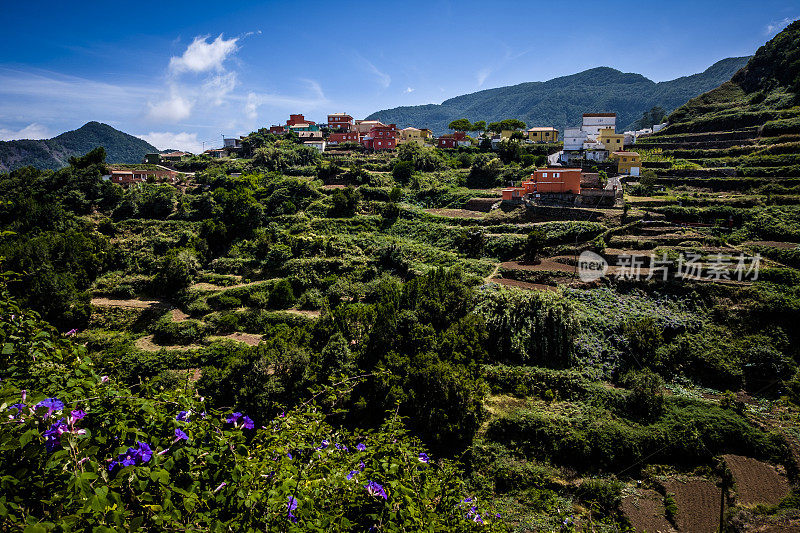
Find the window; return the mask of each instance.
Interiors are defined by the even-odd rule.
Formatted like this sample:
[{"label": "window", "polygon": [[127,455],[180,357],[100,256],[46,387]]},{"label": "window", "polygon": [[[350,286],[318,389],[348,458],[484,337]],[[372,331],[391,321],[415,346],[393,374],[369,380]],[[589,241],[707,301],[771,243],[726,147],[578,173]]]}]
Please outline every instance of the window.
[{"label": "window", "polygon": [[546,178],[547,177],[547,173],[546,172],[541,175]]}]

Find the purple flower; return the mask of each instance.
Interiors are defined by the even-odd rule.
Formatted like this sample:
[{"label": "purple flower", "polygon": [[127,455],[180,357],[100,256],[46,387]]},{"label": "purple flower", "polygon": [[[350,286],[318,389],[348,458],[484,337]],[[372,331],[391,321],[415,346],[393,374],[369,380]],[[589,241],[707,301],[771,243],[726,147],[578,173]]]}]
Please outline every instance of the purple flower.
[{"label": "purple flower", "polygon": [[227,423],[231,423],[235,425],[237,422],[242,416],[242,414],[238,412],[235,412],[230,414],[226,420]]},{"label": "purple flower", "polygon": [[48,398],[36,404],[35,409],[46,408],[47,412],[44,416],[44,418],[49,418],[54,412],[63,410],[64,406],[64,403],[56,398]]},{"label": "purple flower", "polygon": [[292,511],[296,510],[298,506],[297,500],[293,496],[289,496],[287,503],[287,515],[288,519],[294,523],[297,523],[299,519],[294,515]]},{"label": "purple flower", "polygon": [[144,463],[149,462],[152,456],[152,450],[148,444],[137,440],[137,448],[129,447],[125,453],[119,455],[117,461],[112,461],[109,467],[109,471],[113,469],[118,463],[124,466],[133,466]]},{"label": "purple flower", "polygon": [[354,470],[348,473],[346,477],[347,480],[352,480],[359,472],[360,471]]},{"label": "purple flower", "polygon": [[224,488],[227,484],[226,482],[223,482],[219,484],[214,491],[214,493],[217,493]]},{"label": "purple flower", "polygon": [[342,445],[342,444],[337,443],[335,444],[334,445],[335,449],[341,451],[348,451],[348,447],[346,445]]},{"label": "purple flower", "polygon": [[139,454],[142,462],[149,462],[152,456],[152,450],[149,445],[141,441],[137,441],[139,448]]},{"label": "purple flower", "polygon": [[100,381],[101,383],[105,383],[109,381],[109,377],[106,375],[105,375],[101,377]]},{"label": "purple flower", "polygon": [[420,452],[418,456],[418,460],[423,463],[428,464],[429,462],[429,456],[425,453]]},{"label": "purple flower", "polygon": [[366,445],[362,443],[360,443],[356,445],[356,449],[359,451],[365,451],[366,449]]},{"label": "purple flower", "polygon": [[243,416],[242,419],[242,427],[245,429],[253,429],[254,427],[254,422],[247,416]]},{"label": "purple flower", "polygon": [[64,335],[67,336],[73,336],[77,334],[77,329],[73,328],[65,333]]},{"label": "purple flower", "polygon": [[484,522],[479,514],[475,514],[474,518],[473,516],[473,521],[479,524],[483,525],[484,523]]},{"label": "purple flower", "polygon": [[71,411],[69,420],[72,425],[75,422],[83,419],[86,415],[85,411],[84,411],[80,409],[76,409],[78,410],[73,410]]},{"label": "purple flower", "polygon": [[27,409],[27,405],[23,403],[17,403],[9,406],[8,405],[8,409],[16,409],[17,413],[13,415],[9,415],[9,419],[16,419],[20,418],[23,412],[23,410]]},{"label": "purple flower", "polygon": [[388,497],[383,487],[378,483],[374,481],[368,481],[367,485],[364,486],[366,489],[369,495],[374,496],[381,497],[387,501]]},{"label": "purple flower", "polygon": [[360,462],[360,471],[362,471],[363,472],[366,466],[362,459]]},{"label": "purple flower", "polygon": [[186,422],[188,421],[190,412],[188,411],[180,411],[176,417],[177,422],[178,421]]},{"label": "purple flower", "polygon": [[175,441],[184,440],[188,440],[188,436],[180,429],[176,428],[174,432],[175,434]]},{"label": "purple flower", "polygon": [[52,424],[50,428],[43,433],[45,439],[45,446],[48,453],[52,453],[55,449],[61,445],[59,438],[62,434],[69,431],[68,426],[64,423],[64,419],[62,418]]}]

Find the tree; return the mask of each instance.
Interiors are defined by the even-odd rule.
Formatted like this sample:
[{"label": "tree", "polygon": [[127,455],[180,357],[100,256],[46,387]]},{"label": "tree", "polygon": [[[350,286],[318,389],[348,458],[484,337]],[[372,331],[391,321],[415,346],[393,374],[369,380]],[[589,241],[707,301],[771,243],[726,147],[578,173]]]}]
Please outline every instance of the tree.
[{"label": "tree", "polygon": [[512,131],[520,129],[524,129],[526,126],[525,122],[517,119],[506,119],[501,121],[500,120],[501,129],[506,130],[512,130]]},{"label": "tree", "polygon": [[288,280],[284,279],[276,284],[272,289],[269,296],[269,306],[274,309],[285,309],[290,307],[295,303],[295,298],[292,287]]},{"label": "tree", "polygon": [[480,132],[482,133],[486,131],[487,127],[486,122],[482,120],[472,124],[470,131],[476,132]]},{"label": "tree", "polygon": [[525,259],[532,262],[536,261],[542,252],[542,250],[546,241],[546,236],[543,230],[535,227],[528,235],[525,246]]},{"label": "tree", "polygon": [[472,125],[468,119],[464,118],[458,119],[453,121],[449,123],[448,128],[452,130],[463,131],[472,131]]},{"label": "tree", "polygon": [[188,249],[172,249],[163,259],[153,281],[154,288],[159,292],[169,295],[173,294],[188,287],[193,281],[199,269],[199,263],[196,258],[194,250]]},{"label": "tree", "polygon": [[329,211],[329,216],[335,216],[342,217],[354,215],[360,201],[360,195],[356,189],[349,185],[346,189],[337,189],[332,196],[332,205]]},{"label": "tree", "polygon": [[396,161],[392,171],[392,176],[397,182],[405,185],[409,183],[414,172],[414,161]]}]

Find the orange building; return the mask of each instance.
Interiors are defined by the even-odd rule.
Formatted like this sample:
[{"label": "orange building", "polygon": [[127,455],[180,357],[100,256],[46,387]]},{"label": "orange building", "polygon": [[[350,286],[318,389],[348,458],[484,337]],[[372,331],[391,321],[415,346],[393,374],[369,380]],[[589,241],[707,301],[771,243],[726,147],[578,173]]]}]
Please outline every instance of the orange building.
[{"label": "orange building", "polygon": [[507,201],[521,201],[524,194],[526,194],[526,191],[524,187],[511,187],[502,189],[502,200]]},{"label": "orange building", "polygon": [[546,168],[536,170],[528,181],[523,181],[521,185],[525,189],[525,194],[546,193],[565,193],[580,194],[581,190],[581,169],[577,168]]}]

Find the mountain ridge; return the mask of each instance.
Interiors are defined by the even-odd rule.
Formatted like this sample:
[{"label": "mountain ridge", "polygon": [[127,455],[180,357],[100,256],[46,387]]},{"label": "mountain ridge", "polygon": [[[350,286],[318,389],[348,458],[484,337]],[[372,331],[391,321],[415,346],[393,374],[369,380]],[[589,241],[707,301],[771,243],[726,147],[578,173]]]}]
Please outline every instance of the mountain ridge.
[{"label": "mountain ridge", "polygon": [[107,161],[111,163],[140,163],[145,153],[158,152],[157,148],[144,140],[116,129],[106,124],[91,120],[79,128],[62,133],[49,139],[33,140],[28,139],[8,141],[0,141],[0,171],[8,171],[27,166],[56,170],[67,165],[69,157],[82,155],[99,146],[103,146],[107,153]]},{"label": "mountain ridge", "polygon": [[535,81],[483,90],[450,98],[439,104],[426,104],[418,106],[403,106],[374,112],[366,118],[404,126],[428,127],[438,134],[447,131],[448,122],[458,118],[491,122],[507,118],[519,118],[529,125],[552,125],[560,129],[579,124],[582,112],[617,112],[619,129],[628,129],[652,106],[660,106],[669,112],[684,104],[688,100],[720,85],[746,64],[750,56],[722,59],[701,72],[657,83],[638,73],[625,73],[610,67],[602,66],[544,81]]}]

